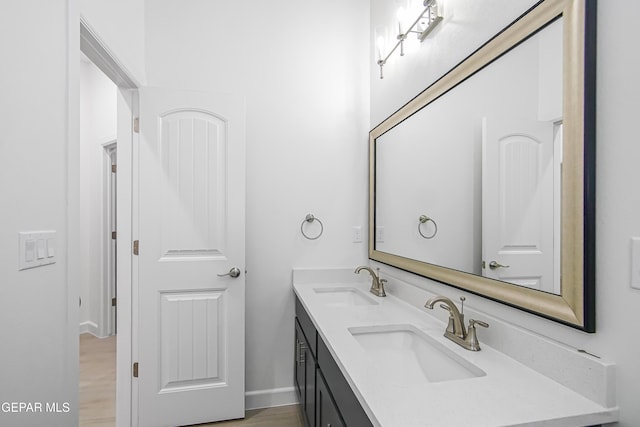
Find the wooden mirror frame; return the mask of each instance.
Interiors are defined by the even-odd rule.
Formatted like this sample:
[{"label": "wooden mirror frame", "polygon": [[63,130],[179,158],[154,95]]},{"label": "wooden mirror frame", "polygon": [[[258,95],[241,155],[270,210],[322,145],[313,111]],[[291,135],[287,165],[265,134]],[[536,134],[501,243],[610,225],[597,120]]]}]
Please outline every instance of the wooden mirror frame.
[{"label": "wooden mirror frame", "polygon": [[[536,314],[587,332],[595,332],[595,81],[596,59],[596,0],[542,0],[447,73],[369,132],[369,259],[377,261]],[[543,292],[380,251],[375,249],[376,203],[376,139],[452,89],[530,37],[560,16],[563,17],[563,155],[561,238],[561,295]]]}]

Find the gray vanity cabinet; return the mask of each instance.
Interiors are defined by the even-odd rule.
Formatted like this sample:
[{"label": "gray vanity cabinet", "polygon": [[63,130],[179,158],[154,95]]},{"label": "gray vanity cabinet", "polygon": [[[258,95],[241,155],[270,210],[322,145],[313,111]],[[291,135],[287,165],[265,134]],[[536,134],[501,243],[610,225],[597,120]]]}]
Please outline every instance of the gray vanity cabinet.
[{"label": "gray vanity cabinet", "polygon": [[304,421],[307,427],[366,427],[373,426],[322,339],[318,334],[309,316],[300,302],[296,297],[295,344],[295,367],[294,371],[295,381]]},{"label": "gray vanity cabinet", "polygon": [[345,425],[342,421],[339,411],[332,398],[327,385],[320,371],[318,369],[316,388],[317,391],[316,396],[316,427],[344,427]]},{"label": "gray vanity cabinet", "polygon": [[296,319],[295,332],[295,385],[302,410],[304,421],[307,427],[313,427],[315,415],[316,373],[316,362],[309,343],[303,333],[298,321]]}]

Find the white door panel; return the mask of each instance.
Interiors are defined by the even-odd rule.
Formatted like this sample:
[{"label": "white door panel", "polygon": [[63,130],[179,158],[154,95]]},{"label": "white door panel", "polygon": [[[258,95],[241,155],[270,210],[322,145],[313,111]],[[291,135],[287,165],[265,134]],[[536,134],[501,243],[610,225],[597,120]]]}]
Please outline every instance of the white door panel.
[{"label": "white door panel", "polygon": [[[553,122],[534,122],[502,118],[498,120],[483,121],[483,276],[549,292],[555,291],[554,269],[554,183],[557,172],[554,161]],[[500,266],[490,268],[492,262]]]},{"label": "white door panel", "polygon": [[144,87],[140,92],[139,205],[139,233],[138,354],[139,368],[138,389],[138,420],[140,426],[175,426],[244,417],[244,275],[218,277],[234,267],[244,270],[244,108],[241,101],[230,97],[198,92],[182,92]]}]

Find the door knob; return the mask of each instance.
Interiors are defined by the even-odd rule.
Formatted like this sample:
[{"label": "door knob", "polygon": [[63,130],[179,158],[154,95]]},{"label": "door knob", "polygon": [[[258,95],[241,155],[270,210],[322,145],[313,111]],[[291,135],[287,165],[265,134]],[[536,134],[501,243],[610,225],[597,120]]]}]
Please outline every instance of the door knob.
[{"label": "door knob", "polygon": [[498,263],[495,261],[491,261],[489,265],[489,268],[493,270],[500,268],[509,268],[509,266],[507,265],[502,265]]},{"label": "door knob", "polygon": [[236,278],[240,276],[241,273],[239,268],[235,267],[232,267],[229,272],[224,274],[220,274],[216,275],[219,277],[230,276],[233,278]]}]

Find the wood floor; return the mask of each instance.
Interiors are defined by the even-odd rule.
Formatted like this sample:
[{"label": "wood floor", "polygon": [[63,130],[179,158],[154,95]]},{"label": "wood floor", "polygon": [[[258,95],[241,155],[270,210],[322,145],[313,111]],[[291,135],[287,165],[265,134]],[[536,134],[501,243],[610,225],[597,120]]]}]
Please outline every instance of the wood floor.
[{"label": "wood floor", "polygon": [[116,336],[100,339],[90,334],[80,334],[80,382],[79,386],[80,392],[80,426],[103,427],[113,427],[115,423],[116,343]]},{"label": "wood floor", "polygon": [[254,427],[258,426],[263,427],[303,427],[304,425],[299,410],[298,405],[285,406],[245,411],[245,419],[205,424],[201,424],[196,427],[210,426],[213,427]]},{"label": "wood floor", "polygon": [[[115,427],[115,394],[116,372],[115,368],[116,352],[116,336],[99,339],[90,334],[81,334],[80,339],[80,427]],[[210,426],[217,427],[304,427],[297,405],[286,406],[246,411],[245,419],[198,425],[198,427]]]}]

